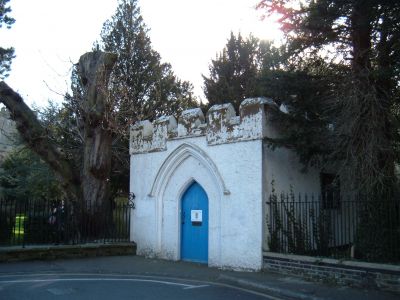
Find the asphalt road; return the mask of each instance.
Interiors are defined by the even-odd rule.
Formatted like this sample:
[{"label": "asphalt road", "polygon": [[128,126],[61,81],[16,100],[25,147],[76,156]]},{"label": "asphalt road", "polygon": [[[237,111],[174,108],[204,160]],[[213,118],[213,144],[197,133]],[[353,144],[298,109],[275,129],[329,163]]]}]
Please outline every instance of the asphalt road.
[{"label": "asphalt road", "polygon": [[109,299],[113,300],[126,299],[186,299],[190,300],[203,299],[207,300],[222,299],[263,299],[280,300],[284,299],[317,300],[396,300],[400,299],[398,294],[371,289],[364,289],[322,284],[315,282],[309,282],[297,277],[268,272],[246,272],[223,270],[199,264],[179,261],[175,262],[155,259],[148,259],[138,256],[110,256],[88,258],[14,262],[0,263],[0,300],[16,299],[20,300],[29,299],[92,299],[96,300]]},{"label": "asphalt road", "polygon": [[20,274],[14,275],[0,276],[0,300],[27,299],[92,299],[98,300],[109,299],[141,299],[145,300],[160,299],[189,299],[191,300],[202,299],[212,300],[217,299],[250,299],[248,300],[265,299],[280,300],[281,298],[270,296],[253,291],[229,285],[202,281],[184,280],[165,277],[153,276],[146,276],[103,274]]}]

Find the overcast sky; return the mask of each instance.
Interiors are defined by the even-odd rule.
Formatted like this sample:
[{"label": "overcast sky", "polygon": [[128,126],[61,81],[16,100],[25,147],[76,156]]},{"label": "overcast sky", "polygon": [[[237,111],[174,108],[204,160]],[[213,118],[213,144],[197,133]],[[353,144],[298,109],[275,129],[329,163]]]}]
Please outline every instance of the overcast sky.
[{"label": "overcast sky", "polygon": [[[11,0],[12,15],[17,21],[10,30],[0,29],[0,45],[5,46],[13,46],[16,51],[16,57],[13,62],[11,74],[5,81],[21,94],[28,104],[46,105],[48,99],[61,100],[69,85],[69,80],[72,63],[76,63],[81,55],[90,50],[94,41],[98,39],[104,21],[112,16],[117,6],[117,0]],[[150,35],[154,49],[160,53],[163,61],[171,63],[174,71],[182,80],[188,80],[195,85],[195,96],[204,99],[201,74],[208,75],[208,66],[211,60],[225,45],[231,30],[236,33],[240,31],[245,35],[251,32],[256,36],[265,39],[279,39],[279,31],[276,24],[266,21],[260,21],[260,12],[255,11],[256,0],[138,0],[145,23],[150,29]]]}]

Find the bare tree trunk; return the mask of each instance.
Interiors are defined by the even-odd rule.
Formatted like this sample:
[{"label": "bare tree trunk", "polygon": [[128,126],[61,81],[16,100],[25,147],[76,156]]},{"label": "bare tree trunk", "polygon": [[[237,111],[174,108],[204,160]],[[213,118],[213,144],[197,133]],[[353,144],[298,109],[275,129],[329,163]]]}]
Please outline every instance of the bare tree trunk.
[{"label": "bare tree trunk", "polygon": [[89,214],[101,220],[102,216],[96,216],[94,212],[109,209],[109,179],[111,167],[111,134],[107,117],[108,108],[108,81],[113,66],[118,56],[114,54],[97,51],[82,55],[79,62],[79,71],[82,82],[86,88],[87,93],[82,105],[84,113],[84,166],[82,174],[71,161],[66,158],[62,151],[57,148],[49,137],[46,129],[41,125],[36,116],[24,102],[20,95],[15,92],[4,82],[0,82],[0,101],[11,111],[11,118],[15,121],[18,130],[28,147],[38,154],[55,172],[60,179],[61,184],[66,196],[66,200],[72,204],[72,209],[70,213],[70,225],[75,231],[73,239],[79,239],[79,224],[83,218],[82,213],[84,209],[92,208],[95,210],[89,210]]},{"label": "bare tree trunk", "polygon": [[109,191],[110,187],[111,155],[112,134],[108,117],[109,105],[109,95],[107,85],[112,68],[118,57],[113,54],[96,51],[88,53],[82,56],[79,61],[78,70],[82,83],[86,89],[87,97],[81,105],[84,112],[84,143],[83,182],[83,191],[87,212],[90,214],[94,214],[99,211],[109,211],[110,197]]}]

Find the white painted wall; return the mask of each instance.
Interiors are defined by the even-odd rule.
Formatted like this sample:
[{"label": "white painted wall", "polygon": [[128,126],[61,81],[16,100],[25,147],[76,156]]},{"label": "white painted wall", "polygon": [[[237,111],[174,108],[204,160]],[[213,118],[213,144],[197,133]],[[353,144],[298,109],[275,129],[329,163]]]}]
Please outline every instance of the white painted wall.
[{"label": "white painted wall", "polygon": [[[274,181],[275,192],[279,195],[281,193],[289,193],[291,188],[295,194],[313,193],[318,194],[320,193],[320,185],[319,170],[310,167],[304,172],[304,166],[299,162],[299,158],[292,149],[290,150],[284,147],[277,147],[273,150],[267,141],[264,141],[263,146],[264,178],[265,184],[264,189],[265,195],[269,196],[272,188],[271,182]],[[282,136],[280,130],[274,125],[273,120],[270,116],[268,105],[266,108],[266,136],[272,138],[278,138]]]},{"label": "white painted wall", "polygon": [[[319,170],[312,168],[310,168],[304,173],[303,166],[299,161],[298,157],[293,151],[285,148],[275,148],[274,150],[268,146],[268,142],[263,142],[263,162],[264,168],[263,191],[264,200],[263,202],[264,218],[268,218],[269,212],[269,207],[266,203],[272,193],[272,188],[274,188],[279,200],[282,193],[283,194],[288,195],[292,190],[295,195],[296,202],[298,200],[298,195],[301,194],[303,198],[306,193],[309,197],[314,193],[317,199],[320,192],[320,187]],[[268,240],[267,219],[265,219],[263,223],[263,247],[264,251],[269,251]]]},{"label": "white painted wall", "polygon": [[268,209],[266,202],[271,191],[271,181],[274,180],[274,186],[277,193],[290,191],[290,187],[297,193],[314,192],[319,193],[319,172],[314,170],[304,173],[296,155],[292,151],[283,148],[271,149],[263,139],[267,136],[272,137],[279,136],[268,116],[268,108],[274,105],[273,101],[263,98],[243,100],[238,117],[231,104],[215,105],[207,112],[207,124],[201,109],[194,109],[183,112],[178,121],[171,117],[164,117],[151,123],[147,121],[137,122],[131,129],[130,153],[131,157],[131,168],[130,191],[136,195],[136,208],[132,211],[131,239],[137,243],[138,254],[174,260],[180,260],[180,220],[181,198],[187,187],[195,180],[204,188],[209,200],[209,265],[229,268],[259,270],[262,266],[262,250],[268,250],[267,239],[267,219]]},{"label": "white painted wall", "polygon": [[[132,239],[137,243],[138,254],[176,260],[180,260],[180,199],[186,189],[194,179],[204,188],[209,199],[209,265],[214,266],[244,269],[261,269],[262,259],[262,141],[258,140],[209,146],[205,136],[184,139],[167,140],[167,151],[131,155],[131,192],[135,193],[136,197],[132,218]],[[175,165],[173,170],[169,170],[165,181],[154,195],[149,196],[158,171],[162,165],[169,157],[174,156],[174,151],[186,148],[190,148],[182,161]],[[206,154],[208,158],[217,170],[219,176],[206,160],[202,160],[196,153]],[[178,155],[174,160],[180,160]]]},{"label": "white painted wall", "polygon": [[273,150],[269,147],[267,142],[264,142],[264,148],[263,152],[266,165],[265,170],[266,174],[265,176],[267,185],[266,190],[269,196],[272,188],[271,182],[274,181],[275,192],[279,195],[281,193],[289,193],[291,188],[296,195],[300,194],[304,195],[306,192],[309,196],[312,192],[317,196],[320,192],[320,185],[319,170],[310,167],[306,172],[303,170],[303,166],[299,161],[298,156],[291,150],[284,148],[277,148]]}]

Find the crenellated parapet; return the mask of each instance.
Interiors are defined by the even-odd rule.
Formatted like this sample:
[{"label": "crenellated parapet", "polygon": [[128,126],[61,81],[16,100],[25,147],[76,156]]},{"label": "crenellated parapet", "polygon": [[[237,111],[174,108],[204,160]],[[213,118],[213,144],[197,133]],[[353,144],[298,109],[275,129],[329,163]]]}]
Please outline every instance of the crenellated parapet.
[{"label": "crenellated parapet", "polygon": [[195,136],[200,136],[205,134],[207,125],[202,111],[200,108],[196,108],[183,111],[178,121],[178,137]]},{"label": "crenellated parapet", "polygon": [[211,106],[205,117],[200,108],[196,108],[183,111],[177,121],[173,116],[162,117],[152,122],[147,120],[138,122],[130,127],[130,154],[135,154],[159,151],[163,151],[167,149],[167,140],[188,138],[202,136],[206,136],[207,144],[211,146],[215,145],[245,141],[265,138],[266,130],[266,122],[265,105],[275,105],[272,100],[265,98],[250,98],[245,100],[240,104],[239,113],[237,117],[234,107],[230,103]]}]

